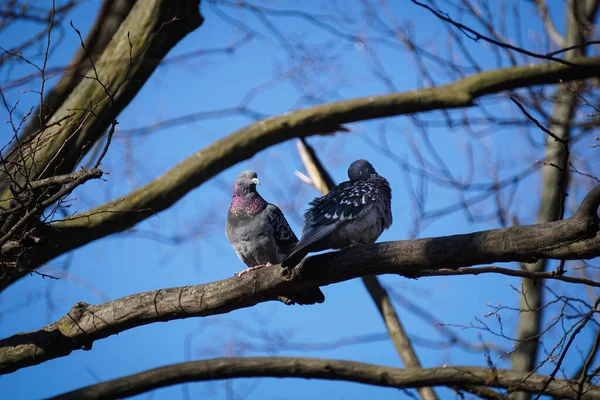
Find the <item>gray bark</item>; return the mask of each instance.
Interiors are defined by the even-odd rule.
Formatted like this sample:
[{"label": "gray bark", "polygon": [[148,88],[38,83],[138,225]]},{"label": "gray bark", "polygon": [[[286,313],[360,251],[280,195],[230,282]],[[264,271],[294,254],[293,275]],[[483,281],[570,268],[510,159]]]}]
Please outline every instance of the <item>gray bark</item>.
[{"label": "gray bark", "polygon": [[[506,370],[492,370],[482,367],[472,367],[452,366],[422,369],[414,368],[400,369],[351,361],[308,358],[274,357],[253,357],[249,358],[229,358],[195,361],[167,366],[90,386],[51,398],[51,400],[60,400],[111,399],[135,395],[159,388],[181,383],[235,378],[266,377],[320,379],[355,382],[377,386],[401,389],[431,386],[469,387],[475,385],[513,390],[517,388],[532,393],[537,393],[545,387],[547,377],[542,375],[522,373]],[[600,388],[586,383],[584,393],[580,398],[576,382],[556,378],[547,387],[545,394],[567,399],[596,399],[600,397]]]},{"label": "gray bark", "polygon": [[21,135],[21,142],[26,141],[28,137],[41,129],[39,114],[43,111],[42,119],[47,120],[58,109],[81,80],[91,65],[89,60],[96,62],[116,32],[131,10],[136,0],[104,0],[96,19],[84,42],[86,47],[87,51],[80,47],[76,54],[73,58],[59,82],[44,96],[43,110],[39,107],[33,112],[34,118],[30,120]]}]

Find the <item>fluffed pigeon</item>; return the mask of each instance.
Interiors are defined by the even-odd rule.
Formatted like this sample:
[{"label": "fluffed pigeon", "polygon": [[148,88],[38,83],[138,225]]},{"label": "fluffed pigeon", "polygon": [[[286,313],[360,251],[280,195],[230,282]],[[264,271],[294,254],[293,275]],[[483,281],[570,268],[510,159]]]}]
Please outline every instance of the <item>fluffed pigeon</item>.
[{"label": "fluffed pigeon", "polygon": [[[278,207],[265,201],[256,190],[256,186],[259,182],[256,172],[249,170],[238,175],[234,184],[232,200],[228,214],[226,226],[226,236],[240,259],[249,267],[235,275],[240,276],[253,270],[275,264],[279,264],[295,246],[298,240],[281,211]],[[316,287],[290,296],[297,304],[309,304],[320,303],[324,302],[324,294]]]},{"label": "fluffed pigeon", "polygon": [[304,225],[301,239],[294,249],[282,262],[282,267],[287,268],[297,265],[308,253],[330,249],[338,249],[363,244],[367,244],[375,242],[382,232],[392,224],[391,201],[391,189],[387,180],[378,174],[368,161],[360,159],[353,162],[348,169],[349,181],[342,182],[325,195],[314,199],[309,205],[311,206],[304,215]]}]

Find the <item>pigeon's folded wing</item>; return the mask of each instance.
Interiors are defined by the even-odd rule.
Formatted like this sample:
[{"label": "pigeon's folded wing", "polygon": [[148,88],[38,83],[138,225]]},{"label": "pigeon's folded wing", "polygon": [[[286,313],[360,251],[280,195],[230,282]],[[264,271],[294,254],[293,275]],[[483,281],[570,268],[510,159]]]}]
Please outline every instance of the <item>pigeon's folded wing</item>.
[{"label": "pigeon's folded wing", "polygon": [[366,181],[352,182],[347,181],[339,185],[324,196],[315,199],[309,204],[311,208],[304,214],[305,223],[301,240],[290,254],[283,262],[283,266],[291,266],[296,264],[309,252],[331,248],[326,241],[326,237],[337,229],[342,223],[354,220],[367,213],[373,206],[379,192],[378,188]]},{"label": "pigeon's folded wing", "polygon": [[313,206],[305,213],[305,231],[311,227],[326,225],[352,220],[363,215],[369,211],[377,197],[379,190],[377,187],[366,181],[350,182],[349,181],[341,184],[322,197],[314,199],[309,205]]},{"label": "pigeon's folded wing", "polygon": [[276,206],[270,203],[266,208],[265,212],[273,229],[273,234],[276,246],[279,250],[279,253],[285,256],[291,251],[298,241],[297,237],[291,228],[281,210]]}]

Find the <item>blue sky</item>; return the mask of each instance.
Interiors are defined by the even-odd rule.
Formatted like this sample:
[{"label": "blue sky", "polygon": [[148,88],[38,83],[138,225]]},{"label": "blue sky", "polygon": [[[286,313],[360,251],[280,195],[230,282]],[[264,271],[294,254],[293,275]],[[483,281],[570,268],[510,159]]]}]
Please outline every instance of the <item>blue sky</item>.
[{"label": "blue sky", "polygon": [[[118,197],[154,179],[196,151],[254,121],[242,115],[200,120],[142,135],[134,130],[174,117],[238,106],[252,88],[262,87],[247,105],[253,110],[268,117],[319,103],[390,92],[391,88],[372,75],[377,67],[367,50],[373,46],[396,91],[417,89],[421,81],[412,56],[398,47],[343,40],[299,18],[274,17],[278,28],[297,43],[304,43],[319,58],[308,62],[302,48],[292,56],[256,18],[224,6],[218,9],[243,21],[268,39],[254,39],[231,54],[204,56],[162,64],[119,118],[119,129],[101,169],[110,173],[105,181],[92,181],[76,192],[72,209],[83,210]],[[294,170],[304,171],[293,140],[273,147],[229,169],[193,191],[169,209],[139,224],[133,231],[108,237],[51,261],[42,271],[52,274],[68,269],[59,282],[30,276],[0,294],[0,337],[36,329],[64,315],[76,301],[98,303],[143,291],[223,280],[244,267],[225,239],[224,226],[234,176],[244,169],[256,169],[261,181],[260,194],[283,209],[296,232],[301,232],[301,214],[317,192],[294,177]],[[310,307],[289,307],[273,302],[219,316],[159,323],[130,330],[94,343],[92,351],[81,351],[0,377],[0,391],[18,399],[36,399],[102,381],[185,360],[234,355],[293,355],[354,360],[399,367],[403,366],[389,339],[318,351],[304,351],[293,344],[329,343],[347,337],[385,334],[385,325],[359,279],[325,287],[326,303]],[[401,163],[419,166],[412,145],[424,152],[426,165],[437,165],[425,136],[457,178],[471,174],[465,154],[470,145],[476,156],[475,182],[488,182],[497,163],[500,177],[508,177],[529,167],[544,156],[541,149],[528,146],[528,135],[541,144],[544,133],[526,128],[501,130],[477,139],[461,128],[430,127],[424,137],[415,129],[409,116],[349,125],[353,133],[309,138],[337,182],[345,180],[347,165],[357,158],[367,158],[392,184],[394,224],[379,241],[406,239],[413,232],[415,207],[409,192],[418,188],[418,174],[406,174]],[[499,275],[411,279],[394,276],[381,277],[385,286],[429,312],[440,322],[467,326],[490,311],[488,303],[516,307],[518,280]],[[208,397],[225,399],[231,390],[237,399],[305,399],[308,395],[338,399],[397,398],[396,390],[347,383],[285,379],[245,379],[228,382],[199,383],[167,388],[136,397],[159,399]],[[395,302],[424,366],[453,365],[487,365],[484,355],[456,348],[432,349],[423,344],[442,340],[438,329],[419,318],[405,302]],[[408,2],[392,2],[382,14],[413,27],[417,39],[433,52],[449,53],[445,25],[426,11]],[[245,35],[223,21],[212,7],[202,6],[205,24],[182,40],[166,57],[173,58],[196,50],[222,48]],[[500,227],[497,222],[471,222],[463,211],[437,219],[418,232],[419,237],[450,235]],[[534,222],[540,183],[537,173],[522,182],[509,209],[523,224]],[[426,211],[438,210],[460,200],[456,192],[440,185],[428,184]],[[49,66],[66,65],[80,42],[68,24],[62,41],[49,60]],[[100,1],[86,1],[67,17],[84,35],[91,25]],[[39,87],[39,80],[5,92],[11,102],[19,101],[18,112],[24,113],[36,102],[36,95],[25,91]],[[494,68],[497,62],[488,44],[464,41],[482,67]],[[30,24],[18,24],[0,33],[0,45],[9,48],[32,28]],[[527,26],[522,35],[531,37],[542,28],[531,6],[518,9]],[[455,331],[475,344],[489,340],[509,350],[510,344],[473,329]],[[29,66],[20,64],[0,72],[0,86],[35,71]],[[519,117],[513,108],[488,98],[481,101],[500,117]],[[314,1],[303,2],[303,11],[331,15],[333,6]],[[378,35],[367,19],[355,27],[354,34]],[[504,328],[513,333],[517,313],[502,313]],[[345,12],[360,16],[360,2],[347,2]],[[474,207],[475,212],[487,213],[493,205],[493,198]],[[425,121],[443,121],[443,113],[430,113],[418,116]],[[449,78],[430,67],[437,84],[449,83]],[[293,2],[266,3],[273,9],[294,8]],[[0,138],[5,143],[11,136],[10,128],[0,125]],[[393,151],[392,157],[379,151],[383,142]],[[279,338],[289,338],[291,346],[278,348]],[[583,193],[580,189],[570,198],[574,207]],[[273,348],[252,350],[248,344],[263,347],[270,342]],[[578,344],[585,350],[592,331]],[[508,367],[505,359],[494,358],[500,367]],[[453,397],[452,391],[439,390],[444,396]],[[586,156],[588,142],[579,149]],[[534,47],[535,38],[524,42]],[[578,361],[575,354],[566,363]],[[516,21],[509,16],[508,27]]]}]

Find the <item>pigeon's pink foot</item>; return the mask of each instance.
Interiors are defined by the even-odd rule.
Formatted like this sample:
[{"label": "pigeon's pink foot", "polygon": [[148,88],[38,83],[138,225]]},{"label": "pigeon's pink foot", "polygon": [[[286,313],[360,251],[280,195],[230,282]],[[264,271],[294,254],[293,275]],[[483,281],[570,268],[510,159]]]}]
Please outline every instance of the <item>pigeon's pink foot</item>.
[{"label": "pigeon's pink foot", "polygon": [[234,275],[238,277],[240,277],[245,274],[253,270],[259,269],[265,267],[269,267],[273,265],[270,263],[266,263],[266,264],[254,266],[255,267],[250,267],[242,271],[236,272]]}]

